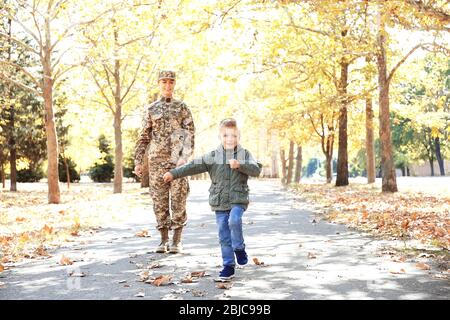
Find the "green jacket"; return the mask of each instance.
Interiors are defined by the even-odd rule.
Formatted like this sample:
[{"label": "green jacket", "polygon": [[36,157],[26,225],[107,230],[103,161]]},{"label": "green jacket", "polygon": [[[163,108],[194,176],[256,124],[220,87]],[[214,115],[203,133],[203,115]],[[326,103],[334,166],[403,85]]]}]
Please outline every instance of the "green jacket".
[{"label": "green jacket", "polygon": [[[202,173],[207,172],[209,173],[212,183],[209,189],[209,203],[213,211],[219,211],[230,210],[232,205],[238,204],[247,209],[249,202],[249,189],[247,182],[249,176],[258,177],[262,168],[262,164],[255,160],[252,156],[249,151],[243,148],[239,145],[233,150],[225,150],[221,144],[217,149],[191,161],[183,166],[173,169],[170,171],[175,179]],[[239,169],[231,169],[229,163],[232,158],[238,160],[240,164]]]}]

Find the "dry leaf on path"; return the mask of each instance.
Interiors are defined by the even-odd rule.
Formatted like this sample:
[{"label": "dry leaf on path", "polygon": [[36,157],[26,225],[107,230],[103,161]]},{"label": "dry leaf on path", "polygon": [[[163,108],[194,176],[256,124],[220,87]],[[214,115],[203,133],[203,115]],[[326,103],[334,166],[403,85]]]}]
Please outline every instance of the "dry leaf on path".
[{"label": "dry leaf on path", "polygon": [[430,266],[424,263],[420,262],[416,264],[416,266],[418,269],[425,270],[430,270]]},{"label": "dry leaf on path", "polygon": [[257,260],[259,259],[255,257],[254,259],[253,257],[253,262],[257,265],[264,265],[264,262]]},{"label": "dry leaf on path", "polygon": [[136,233],[135,235],[138,237],[150,237],[149,233],[148,235],[148,230],[143,230],[141,231]]},{"label": "dry leaf on path", "polygon": [[166,275],[160,275],[151,282],[152,285],[159,286],[166,285],[170,284],[170,282],[172,278],[172,276]]},{"label": "dry leaf on path", "polygon": [[218,283],[216,287],[220,289],[229,289],[234,285],[231,283]]},{"label": "dry leaf on path", "polygon": [[181,280],[181,283],[191,283],[199,281],[196,279],[193,279],[191,276],[187,276]]},{"label": "dry leaf on path", "polygon": [[391,269],[389,271],[390,273],[395,274],[400,274],[405,273],[405,271],[403,268],[399,270]]},{"label": "dry leaf on path", "polygon": [[316,255],[314,253],[310,252],[308,252],[308,259],[316,259]]},{"label": "dry leaf on path", "polygon": [[67,257],[63,255],[62,256],[59,262],[60,265],[64,265],[64,266],[68,265],[72,265],[73,263],[74,262]]},{"label": "dry leaf on path", "polygon": [[202,277],[206,276],[206,272],[204,271],[198,271],[194,272],[191,272],[190,276],[193,277]]}]

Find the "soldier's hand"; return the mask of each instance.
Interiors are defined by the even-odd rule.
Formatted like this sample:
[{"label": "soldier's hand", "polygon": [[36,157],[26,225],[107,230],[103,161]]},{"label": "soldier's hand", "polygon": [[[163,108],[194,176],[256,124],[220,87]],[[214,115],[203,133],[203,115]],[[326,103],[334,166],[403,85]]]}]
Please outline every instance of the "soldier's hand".
[{"label": "soldier's hand", "polygon": [[164,182],[168,183],[169,182],[173,181],[174,179],[173,175],[169,172],[166,172],[163,177]]},{"label": "soldier's hand", "polygon": [[182,165],[186,164],[186,161],[185,160],[180,158],[177,162],[176,167],[182,166]]},{"label": "soldier's hand", "polygon": [[230,158],[229,162],[231,169],[238,169],[240,166],[239,162],[237,161],[239,160],[231,159]]},{"label": "soldier's hand", "polygon": [[142,165],[136,165],[134,171],[135,174],[139,177],[141,177],[143,173],[143,170]]}]

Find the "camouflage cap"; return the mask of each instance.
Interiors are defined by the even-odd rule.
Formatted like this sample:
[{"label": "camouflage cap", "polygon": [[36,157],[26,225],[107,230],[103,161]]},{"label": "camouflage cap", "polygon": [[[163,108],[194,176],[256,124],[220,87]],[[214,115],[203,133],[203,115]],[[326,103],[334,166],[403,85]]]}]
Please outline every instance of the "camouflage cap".
[{"label": "camouflage cap", "polygon": [[176,79],[176,75],[174,71],[165,70],[161,70],[159,73],[159,75],[158,80],[165,79]]}]

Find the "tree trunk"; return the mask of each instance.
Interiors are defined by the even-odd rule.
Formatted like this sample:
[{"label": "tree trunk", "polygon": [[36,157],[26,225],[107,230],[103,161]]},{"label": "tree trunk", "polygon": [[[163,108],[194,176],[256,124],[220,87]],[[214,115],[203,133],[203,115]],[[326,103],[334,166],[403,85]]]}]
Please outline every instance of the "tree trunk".
[{"label": "tree trunk", "polygon": [[368,96],[366,99],[366,160],[367,176],[367,180],[369,184],[374,183],[376,174],[375,169],[375,154],[374,137],[374,133],[373,124],[374,114],[372,106],[372,97]]},{"label": "tree trunk", "polygon": [[331,158],[328,154],[326,157],[326,179],[327,183],[331,183],[332,181],[332,156]]},{"label": "tree trunk", "polygon": [[276,150],[272,150],[271,163],[271,178],[277,178],[279,177],[278,168],[278,159]]},{"label": "tree trunk", "polygon": [[2,163],[0,167],[0,172],[2,184],[2,185],[3,190],[6,186],[4,166],[3,163]]},{"label": "tree trunk", "polygon": [[438,163],[440,171],[440,175],[442,176],[445,176],[445,172],[444,163],[441,152],[440,144],[440,140],[439,137],[436,137],[435,140],[435,145],[436,159]]},{"label": "tree trunk", "polygon": [[[10,159],[10,191],[17,192],[17,154],[16,150],[15,129],[15,107],[13,103],[8,106],[10,107],[9,122],[10,135],[8,143],[9,147]],[[11,38],[12,34],[12,20],[8,18],[8,44],[9,42],[8,51],[8,61],[11,62],[12,50],[12,42]],[[11,86],[9,83],[5,85],[6,92],[5,93],[9,101],[11,97]]]},{"label": "tree trunk", "polygon": [[11,106],[10,119],[10,123],[9,123],[11,131],[9,132],[11,133],[9,141],[10,161],[10,191],[14,191],[13,192],[17,191],[17,167],[16,165],[17,161],[16,142],[14,138],[15,134],[14,135],[15,119],[14,110],[14,106]]},{"label": "tree trunk", "polygon": [[379,12],[379,28],[377,38],[378,45],[377,56],[378,79],[379,91],[379,106],[380,110],[379,115],[380,128],[379,131],[381,146],[382,187],[382,192],[396,192],[398,191],[397,187],[395,169],[393,157],[391,138],[390,119],[389,94],[389,85],[390,85],[387,73],[387,67],[385,45],[385,32],[383,23],[381,17],[381,12]]},{"label": "tree trunk", "polygon": [[297,145],[296,165],[295,174],[295,178],[294,182],[297,183],[299,183],[301,179],[302,169],[302,146]]},{"label": "tree trunk", "polygon": [[281,180],[284,185],[286,182],[286,175],[287,167],[285,155],[285,151],[282,147],[280,150],[281,169]]},{"label": "tree trunk", "polygon": [[122,164],[123,162],[122,138],[120,113],[117,111],[120,109],[116,109],[116,112],[114,120],[115,144],[115,158],[114,181],[114,193],[122,193],[123,168]]},{"label": "tree trunk", "polygon": [[348,178],[349,174],[348,169],[348,143],[347,124],[348,120],[347,111],[347,98],[348,72],[348,68],[349,64],[343,60],[340,64],[341,65],[340,86],[340,92],[341,104],[339,116],[339,141],[338,152],[337,169],[336,186],[345,186],[349,184]]},{"label": "tree trunk", "polygon": [[[277,155],[279,146],[278,143],[272,143],[271,158],[271,178],[279,178],[279,174],[278,169],[279,171],[278,164],[278,157]],[[275,135],[272,135],[272,137],[271,141],[274,142],[276,138]],[[277,140],[276,140],[277,142],[279,141]]]},{"label": "tree trunk", "polygon": [[289,149],[288,162],[287,176],[286,181],[287,179],[287,184],[289,184],[292,182],[294,163],[294,145],[295,145],[293,141],[290,141]]},{"label": "tree trunk", "polygon": [[434,160],[433,158],[429,158],[429,163],[431,171],[431,176],[434,176],[435,175],[434,170]]},{"label": "tree trunk", "polygon": [[[121,89],[120,66],[120,61],[118,57],[115,57],[114,72],[115,88],[114,97],[115,101],[114,124],[115,146],[115,158],[114,181],[114,189],[113,193],[122,193],[123,169],[123,161],[122,138],[122,133],[121,129],[122,119],[122,110]],[[117,50],[118,46],[118,29],[116,25],[114,19],[114,30],[113,28],[114,36],[115,51],[117,55],[118,54]]]},{"label": "tree trunk", "polygon": [[60,203],[60,192],[58,166],[58,142],[54,116],[53,107],[53,84],[51,64],[51,50],[50,27],[50,17],[45,17],[45,40],[43,64],[43,73],[44,77],[43,82],[43,95],[45,110],[45,123],[47,142],[47,146],[48,166],[47,170],[48,188],[48,199],[49,203],[54,204]]}]

